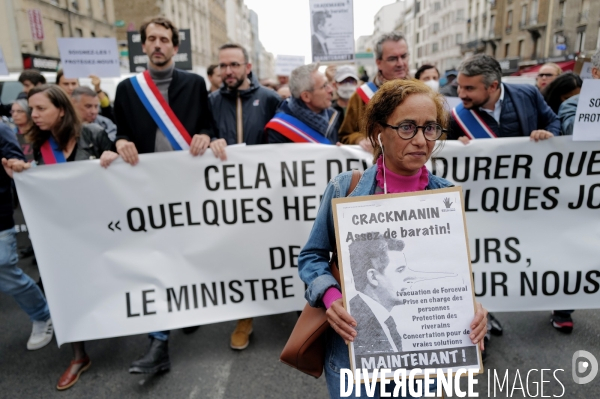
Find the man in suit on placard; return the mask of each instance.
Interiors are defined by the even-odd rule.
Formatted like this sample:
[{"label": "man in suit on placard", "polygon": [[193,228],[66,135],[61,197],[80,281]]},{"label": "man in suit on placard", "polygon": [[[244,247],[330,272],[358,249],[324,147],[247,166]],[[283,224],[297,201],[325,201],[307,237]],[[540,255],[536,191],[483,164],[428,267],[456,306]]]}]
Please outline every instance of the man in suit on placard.
[{"label": "man in suit on placard", "polygon": [[313,29],[312,42],[312,48],[313,56],[317,57],[329,55],[329,51],[326,40],[329,36],[331,25],[330,14],[326,11],[317,11],[312,14]]},{"label": "man in suit on placard", "polygon": [[350,264],[356,290],[360,293],[350,300],[350,312],[357,322],[357,335],[354,341],[355,356],[380,353],[395,353],[403,351],[401,337],[391,312],[394,307],[401,304],[403,296],[397,294],[408,289],[415,283],[426,280],[457,276],[452,273],[422,272],[409,268],[403,250],[405,245],[402,240],[384,238],[367,241],[355,240],[349,245],[350,259]]}]

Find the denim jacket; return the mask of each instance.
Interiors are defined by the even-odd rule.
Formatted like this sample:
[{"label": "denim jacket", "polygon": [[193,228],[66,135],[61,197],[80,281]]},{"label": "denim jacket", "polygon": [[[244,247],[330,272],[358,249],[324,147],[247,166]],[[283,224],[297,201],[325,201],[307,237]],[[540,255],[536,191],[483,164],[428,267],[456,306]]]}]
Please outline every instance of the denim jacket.
[{"label": "denim jacket", "polygon": [[[352,171],[335,176],[329,183],[324,193],[317,216],[307,242],[298,257],[300,277],[308,286],[304,296],[312,307],[323,307],[322,298],[327,289],[331,287],[341,288],[331,273],[328,265],[330,254],[336,247],[335,233],[332,208],[332,199],[336,198],[345,197],[351,183]],[[377,166],[374,165],[364,172],[355,189],[348,195],[349,197],[373,195],[376,189]],[[452,183],[429,172],[429,182],[426,189],[438,189],[452,186]]]}]

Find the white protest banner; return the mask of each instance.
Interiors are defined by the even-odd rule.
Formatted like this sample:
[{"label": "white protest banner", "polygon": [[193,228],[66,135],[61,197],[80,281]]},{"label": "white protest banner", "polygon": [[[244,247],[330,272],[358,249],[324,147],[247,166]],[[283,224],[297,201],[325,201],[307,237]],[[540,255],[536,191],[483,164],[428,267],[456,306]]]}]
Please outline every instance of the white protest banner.
[{"label": "white protest banner", "polygon": [[600,141],[600,79],[585,79],[579,97],[575,121],[573,127],[573,141]]},{"label": "white protest banner", "polygon": [[600,265],[597,246],[600,241],[600,147],[581,142],[574,142],[567,136],[553,138],[536,143],[526,138],[507,138],[487,140],[473,140],[466,146],[459,142],[445,141],[443,151],[432,157],[432,172],[462,186],[464,196],[476,297],[489,311],[509,311],[598,308],[600,304]]},{"label": "white protest banner", "polygon": [[16,176],[17,187],[49,303],[59,345],[63,343],[157,331],[299,310],[304,307],[304,283],[298,278],[297,257],[308,236],[318,209],[320,196],[330,178],[349,168],[366,169],[372,156],[357,147],[341,147],[312,144],[284,144],[227,148],[228,161],[222,163],[210,154],[194,158],[187,151],[141,155],[139,164],[133,167],[118,160],[107,169],[100,168],[98,160],[37,167]]},{"label": "white protest banner", "polygon": [[2,49],[0,47],[0,75],[9,75],[9,73],[5,60]]},{"label": "white protest banner", "polygon": [[424,375],[423,369],[434,368],[452,374],[463,368],[483,372],[479,348],[469,338],[470,326],[475,314],[475,303],[461,190],[455,187],[445,189],[412,193],[333,199],[333,205],[337,244],[345,307],[356,320],[357,335],[349,348],[352,374],[361,369],[364,378],[375,378],[373,371],[377,369],[389,369],[393,373],[396,369],[415,370],[416,375]]},{"label": "white protest banner", "polygon": [[115,38],[59,38],[58,42],[64,76],[68,78],[77,78],[88,77],[93,74],[99,77],[120,77],[120,69],[119,52],[117,48],[117,43]]},{"label": "white protest banner", "polygon": [[311,18],[311,35],[312,57],[313,62],[317,62],[354,61],[354,36],[353,13],[353,0],[342,1],[322,0],[310,0],[309,3]]},{"label": "white protest banner", "polygon": [[291,72],[295,69],[300,66],[305,65],[305,56],[283,55],[277,55],[276,59],[275,70],[275,74],[278,76],[290,76]]}]

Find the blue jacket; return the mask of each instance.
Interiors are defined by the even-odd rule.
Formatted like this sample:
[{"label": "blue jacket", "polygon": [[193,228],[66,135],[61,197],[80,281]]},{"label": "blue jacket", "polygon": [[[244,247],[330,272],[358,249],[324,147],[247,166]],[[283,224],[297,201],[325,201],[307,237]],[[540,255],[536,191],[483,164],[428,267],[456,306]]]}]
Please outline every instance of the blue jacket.
[{"label": "blue jacket", "polygon": [[[307,242],[298,257],[300,277],[308,286],[304,296],[312,307],[323,307],[322,298],[327,289],[331,287],[341,288],[331,273],[328,265],[330,254],[336,247],[335,232],[332,208],[332,199],[336,198],[345,197],[351,183],[352,171],[341,174],[333,178],[329,183],[323,195],[317,216]],[[377,166],[374,165],[365,171],[355,189],[350,193],[349,197],[373,195],[376,189],[376,182]],[[437,189],[453,186],[450,182],[429,172],[429,183],[426,189]]]},{"label": "blue jacket", "polygon": [[[11,178],[7,175],[3,168],[0,172],[0,232],[14,227],[13,214],[13,186]],[[8,125],[0,122],[0,158],[26,160],[20,146],[14,133]]]},{"label": "blue jacket", "polygon": [[573,135],[573,128],[576,115],[579,98],[579,94],[571,97],[565,101],[561,104],[558,113],[558,117],[561,123],[561,133],[564,135]]},{"label": "blue jacket", "polygon": [[[560,134],[560,122],[556,115],[546,103],[536,87],[532,85],[510,84],[504,84],[505,96],[509,96],[513,103],[519,120],[520,131],[515,131],[513,137],[526,136],[530,136],[531,132],[535,130],[542,129],[546,130],[557,136]],[[452,118],[451,123],[451,130],[448,136],[449,139],[456,139],[460,136],[464,136],[464,133]],[[499,118],[502,124],[502,113]]]}]

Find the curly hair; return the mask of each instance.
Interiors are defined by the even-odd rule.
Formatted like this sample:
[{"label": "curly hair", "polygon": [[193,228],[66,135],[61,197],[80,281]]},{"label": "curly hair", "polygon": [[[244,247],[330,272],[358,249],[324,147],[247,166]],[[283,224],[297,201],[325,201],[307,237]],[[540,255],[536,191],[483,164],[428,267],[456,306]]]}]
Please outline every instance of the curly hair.
[{"label": "curly hair", "polygon": [[[71,138],[77,139],[81,133],[82,123],[72,104],[67,94],[59,87],[55,85],[49,85],[35,86],[28,94],[28,99],[37,94],[41,93],[45,95],[56,108],[63,110],[64,114],[61,120],[57,122],[53,135],[58,145],[60,150],[64,150]],[[43,144],[47,141],[52,132],[46,130],[42,130],[35,124],[27,134],[26,138],[33,146],[35,150],[40,149]]]},{"label": "curly hair", "polygon": [[370,141],[374,149],[374,164],[382,153],[382,151],[376,136],[379,127],[384,127],[380,124],[386,122],[391,114],[410,96],[416,94],[423,94],[429,96],[435,105],[437,113],[436,122],[446,129],[448,124],[448,114],[445,108],[445,101],[444,96],[434,91],[422,82],[415,79],[405,80],[397,79],[383,84],[368,103],[363,121],[362,132]]}]

